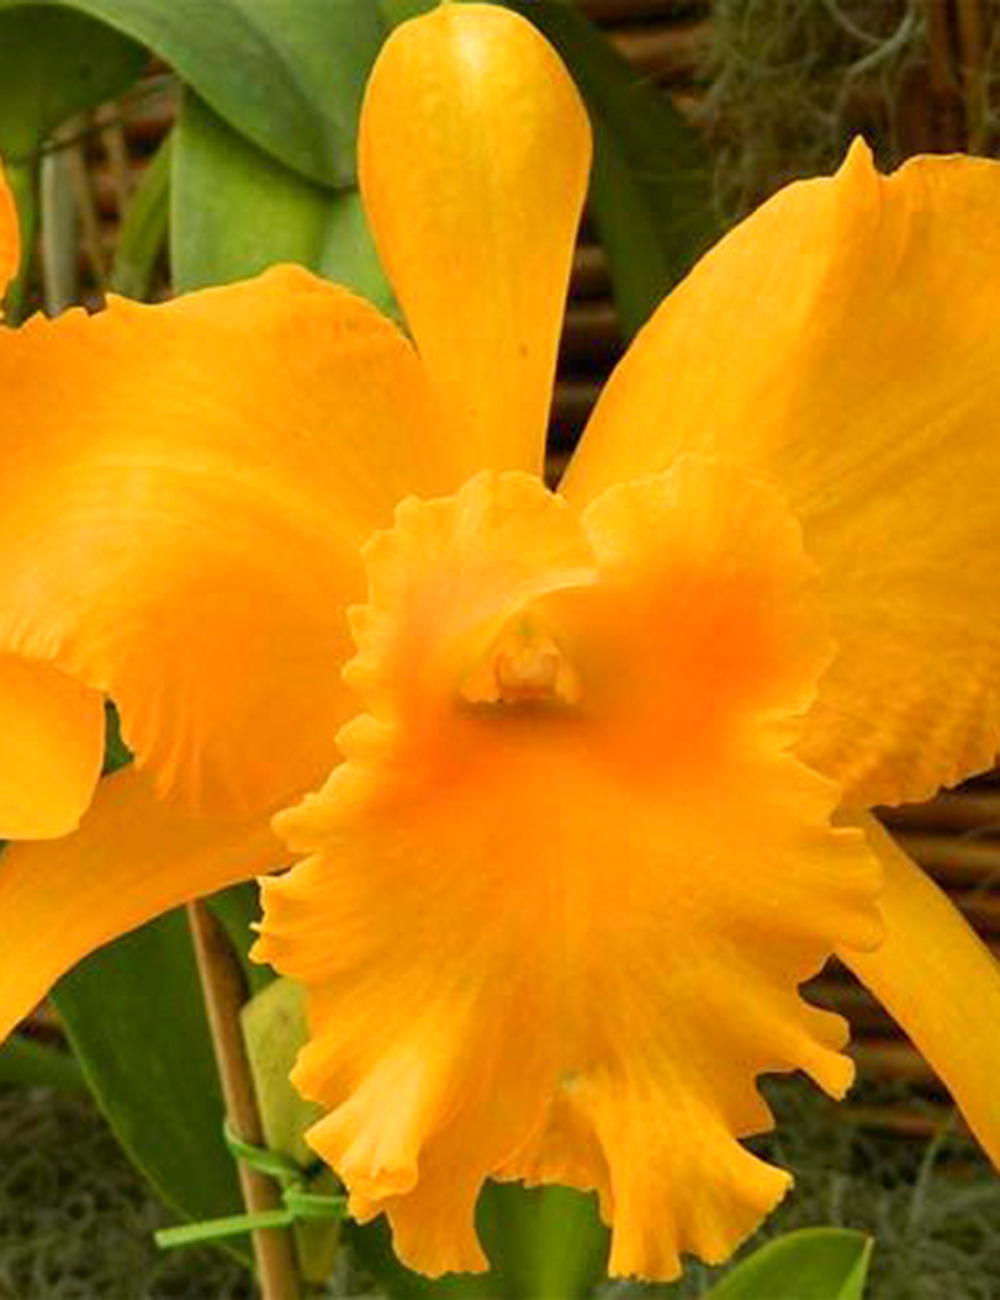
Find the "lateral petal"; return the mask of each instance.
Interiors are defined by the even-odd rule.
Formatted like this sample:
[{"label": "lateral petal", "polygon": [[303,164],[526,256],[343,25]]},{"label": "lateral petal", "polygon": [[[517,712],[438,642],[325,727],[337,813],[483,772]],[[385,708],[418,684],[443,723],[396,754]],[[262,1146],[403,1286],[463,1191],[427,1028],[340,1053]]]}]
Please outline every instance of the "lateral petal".
[{"label": "lateral petal", "polygon": [[350,649],[344,607],[364,592],[359,546],[372,529],[388,521],[395,502],[409,491],[437,491],[462,481],[461,454],[437,413],[412,346],[370,306],[296,268],[282,267],[246,283],[199,292],[156,307],[116,299],[96,318],[75,310],[52,322],[37,318],[0,339],[0,591],[0,648],[50,660],[116,700],[125,738],[164,796],[176,794],[194,808],[226,814],[262,812],[320,779],[333,758],[333,736],[351,708],[338,672]]},{"label": "lateral petal", "polygon": [[158,798],[146,778],[130,766],[102,782],[80,829],[71,836],[45,843],[7,845],[0,857],[0,1039],[4,1038],[46,994],[56,980],[92,950],[179,904],[286,864],[287,854],[264,820],[212,822],[187,816]]},{"label": "lateral petal", "polygon": [[2,299],[10,282],[18,268],[20,257],[19,226],[16,206],[11,192],[4,177],[2,166],[0,166],[0,301]]},{"label": "lateral petal", "polygon": [[591,152],[589,121],[573,83],[554,51],[531,24],[499,6],[447,5],[399,27],[387,41],[368,83],[359,138],[360,184],[378,248],[419,349],[442,401],[460,422],[477,468],[542,470],[552,384],[576,231],[586,190]]},{"label": "lateral petal", "polygon": [[78,825],[100,775],[104,750],[104,704],[101,696],[46,663],[33,662],[17,656],[0,654],[0,839],[43,839],[65,835]]},{"label": "lateral petal", "polygon": [[840,957],[885,1006],[947,1086],[970,1127],[997,1167],[1000,1163],[1000,965],[944,893],[919,868],[872,816],[860,819],[870,846],[883,865],[885,885],[879,902],[886,928],[885,942],[874,951],[841,950]]},{"label": "lateral petal", "polygon": [[807,762],[844,785],[846,807],[920,799],[991,764],[1000,742],[1000,609],[995,560],[1000,551],[1000,391],[995,380],[1000,362],[1000,164],[972,158],[920,158],[883,178],[859,142],[835,177],[796,183],[781,191],[719,244],[664,303],[622,361],[603,395],[568,475],[564,490],[575,502],[590,499],[611,483],[663,469],[685,450],[717,451],[770,478],[786,495],[825,580],[838,656],[823,681],[799,751]]}]

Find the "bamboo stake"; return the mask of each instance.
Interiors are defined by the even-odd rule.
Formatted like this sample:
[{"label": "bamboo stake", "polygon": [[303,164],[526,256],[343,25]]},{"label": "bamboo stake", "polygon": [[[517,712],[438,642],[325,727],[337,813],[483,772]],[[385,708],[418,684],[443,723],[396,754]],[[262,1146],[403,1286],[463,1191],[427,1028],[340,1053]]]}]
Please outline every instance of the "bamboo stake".
[{"label": "bamboo stake", "polygon": [[956,0],[956,19],[959,69],[963,86],[967,135],[966,148],[971,152],[982,152],[985,142],[985,126],[987,110],[985,70],[986,54],[986,17],[979,0]]},{"label": "bamboo stake", "polygon": [[[222,928],[201,901],[187,904],[187,913],[229,1124],[238,1138],[257,1147],[263,1144],[260,1120],[239,1021],[239,1012],[244,999],[243,974]],[[262,1300],[299,1300],[300,1288],[290,1232],[286,1229],[258,1229],[251,1234]],[[239,1175],[247,1212],[254,1213],[281,1208],[281,1201],[274,1181],[239,1161]]]}]

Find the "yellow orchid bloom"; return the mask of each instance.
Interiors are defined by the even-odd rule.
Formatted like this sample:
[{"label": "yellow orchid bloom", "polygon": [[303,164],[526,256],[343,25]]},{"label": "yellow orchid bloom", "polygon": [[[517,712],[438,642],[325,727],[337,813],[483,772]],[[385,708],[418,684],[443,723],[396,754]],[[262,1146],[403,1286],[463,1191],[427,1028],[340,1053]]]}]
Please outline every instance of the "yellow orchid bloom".
[{"label": "yellow orchid bloom", "polygon": [[[30,659],[9,652],[5,637],[0,644],[0,716],[3,720],[2,771],[0,775],[0,838],[29,838],[63,834],[73,828],[90,797],[101,770],[104,749],[103,728],[104,710],[100,695],[68,677],[43,659]],[[0,305],[21,259],[16,205],[0,168]],[[6,447],[12,430],[4,429],[6,460],[3,473],[16,479],[18,449]],[[0,328],[0,348],[10,337],[10,331]]]},{"label": "yellow orchid bloom", "polygon": [[[363,110],[360,175],[367,211],[416,347],[369,306],[293,267],[151,308],[114,299],[100,316],[33,322],[0,338],[0,535],[3,834],[38,838],[64,833],[91,797],[105,696],[116,700],[136,765],[101,784],[75,834],[9,848],[0,862],[0,1028],[7,1033],[60,974],[95,946],[184,900],[295,860],[292,871],[266,881],[258,955],[306,985],[312,1036],[294,1080],[326,1109],[309,1140],[346,1182],[357,1218],[388,1214],[400,1258],[426,1273],[483,1268],[472,1211],[486,1177],[595,1188],[612,1229],[611,1273],[671,1279],[684,1251],[722,1261],[782,1196],[790,1180],[740,1145],[772,1122],[755,1086],[761,1072],[802,1069],[837,1097],[851,1084],[844,1022],[803,1002],[797,989],[836,951],[884,1001],[947,1082],[984,1147],[1000,1160],[1000,978],[990,955],[945,898],[864,814],[871,805],[920,798],[989,765],[1000,740],[1000,620],[994,568],[1000,545],[1000,165],[971,159],[920,159],[883,178],[859,144],[836,176],[789,186],[726,238],[663,305],[615,371],[558,493],[540,480],[559,329],[591,151],[587,116],[559,59],[530,25],[501,8],[447,5],[396,30],[377,63]],[[0,264],[13,269],[10,204],[0,225]]]}]

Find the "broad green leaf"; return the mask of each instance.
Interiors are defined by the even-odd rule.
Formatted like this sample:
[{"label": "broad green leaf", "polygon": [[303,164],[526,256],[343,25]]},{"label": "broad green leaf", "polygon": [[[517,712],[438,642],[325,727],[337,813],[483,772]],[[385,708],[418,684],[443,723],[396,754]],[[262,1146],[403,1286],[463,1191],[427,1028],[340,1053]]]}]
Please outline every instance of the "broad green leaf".
[{"label": "broad green leaf", "polygon": [[707,1300],[862,1300],[873,1246],[872,1239],[859,1232],[832,1228],[816,1228],[792,1232],[766,1244],[728,1272],[722,1281],[710,1291]]},{"label": "broad green leaf", "polygon": [[[289,1075],[299,1050],[308,1039],[303,989],[290,979],[277,979],[247,1003],[240,1016],[267,1148],[287,1155],[306,1168],[317,1159],[304,1140],[304,1131],[323,1115],[320,1107],[301,1098],[291,1085]],[[295,1223],[294,1228],[299,1262],[306,1281],[320,1283],[328,1278],[335,1261],[340,1225],[332,1219]],[[310,1190],[322,1194],[336,1194],[339,1185],[328,1171],[310,1185]]]},{"label": "broad green leaf", "polygon": [[53,4],[64,4],[100,20],[143,43],[174,68],[223,119],[270,154],[307,177],[335,186],[351,185],[355,175],[354,145],[362,95],[370,68],[384,36],[384,23],[374,0],[46,0]]},{"label": "broad green leaf", "polygon": [[174,911],[93,954],[60,982],[52,995],[87,1081],[123,1147],[171,1207],[192,1219],[207,1219],[243,1212],[235,1164],[222,1139],[223,1106],[196,968],[183,912]]},{"label": "broad green leaf", "polygon": [[77,1062],[65,1051],[39,1043],[21,1034],[15,1034],[0,1047],[0,1084],[27,1087],[54,1087],[63,1091],[86,1092],[86,1084]]},{"label": "broad green leaf", "polygon": [[55,128],[74,115],[118,94],[135,79],[145,60],[145,52],[133,42],[82,14],[11,0],[0,0],[0,152],[17,206],[22,234],[22,266],[6,297],[7,322],[16,324],[23,315],[38,218],[39,150]]},{"label": "broad green leaf", "polygon": [[241,279],[281,261],[295,261],[363,295],[385,310],[391,308],[391,296],[379,264],[356,189],[335,191],[317,185],[285,167],[242,138],[195,96],[187,97],[175,136],[171,202],[171,256],[175,286],[182,290]]},{"label": "broad green leaf", "polygon": [[403,22],[422,15],[437,7],[443,0],[378,0],[379,6],[387,22],[393,27]]},{"label": "broad green leaf", "polygon": [[608,1232],[599,1220],[595,1197],[557,1186],[528,1190],[519,1186],[489,1184],[480,1199],[478,1219],[482,1240],[493,1265],[493,1273],[499,1297],[533,1296],[563,1300],[581,1300],[590,1295],[595,1284],[604,1277],[608,1246]]},{"label": "broad green leaf", "polygon": [[167,136],[146,168],[139,186],[131,200],[121,229],[110,279],[111,290],[141,301],[148,296],[158,260],[167,244],[172,136]]},{"label": "broad green leaf", "polygon": [[624,330],[630,337],[717,236],[708,157],[697,135],[663,95],[634,71],[596,27],[565,0],[505,0],[508,6],[529,18],[556,47],[586,100],[595,132],[595,160],[590,193],[590,211],[609,259],[615,295]]},{"label": "broad green leaf", "polygon": [[137,77],[147,57],[143,49],[131,40],[83,14],[42,4],[23,4],[15,0],[0,0],[0,153],[10,162],[19,163],[38,150],[55,128],[70,117],[117,95]]}]

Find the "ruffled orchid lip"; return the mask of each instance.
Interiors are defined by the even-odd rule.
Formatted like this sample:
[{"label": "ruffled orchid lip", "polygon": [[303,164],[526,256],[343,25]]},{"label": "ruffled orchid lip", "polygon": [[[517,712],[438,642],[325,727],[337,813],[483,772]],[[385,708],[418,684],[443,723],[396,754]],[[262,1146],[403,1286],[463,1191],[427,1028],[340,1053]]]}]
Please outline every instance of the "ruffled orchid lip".
[{"label": "ruffled orchid lip", "polygon": [[[254,955],[306,984],[314,1035],[296,1070],[296,1085],[329,1112],[308,1138],[348,1184],[354,1215],[389,1214],[400,1258],[427,1273],[484,1267],[472,1228],[475,1198],[486,1176],[596,1187],[614,1235],[614,1273],[675,1277],[682,1250],[720,1259],[782,1195],[789,1178],[748,1155],[739,1140],[768,1126],[754,1077],[765,1070],[803,1069],[838,1096],[852,1078],[842,1022],[801,1002],[797,987],[841,944],[873,947],[882,937],[875,902],[880,874],[858,833],[830,827],[838,791],[789,754],[803,699],[828,657],[799,531],[774,491],[716,460],[683,457],[668,474],[613,489],[580,514],[528,474],[478,474],[450,498],[402,503],[394,526],[366,546],[370,601],[352,617],[358,652],[345,674],[367,711],[340,734],[345,760],[319,792],[276,818],[276,830],[307,857],[285,877],[263,883],[264,917]],[[677,1187],[698,1186],[702,1208],[695,1216],[675,1195]],[[727,819],[718,819],[717,789],[726,790]],[[638,1122],[647,1132],[641,1156],[634,1146]]]}]

